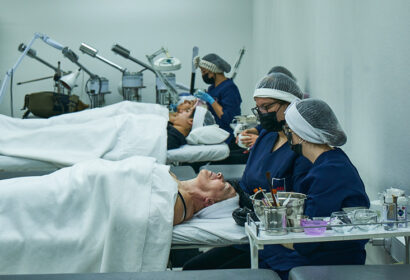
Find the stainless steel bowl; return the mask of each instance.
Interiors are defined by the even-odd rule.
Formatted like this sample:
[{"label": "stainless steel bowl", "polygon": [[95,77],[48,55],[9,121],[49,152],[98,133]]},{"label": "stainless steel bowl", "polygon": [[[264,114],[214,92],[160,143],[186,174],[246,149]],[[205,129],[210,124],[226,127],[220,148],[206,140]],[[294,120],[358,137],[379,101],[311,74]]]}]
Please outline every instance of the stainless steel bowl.
[{"label": "stainless steel bowl", "polygon": [[[296,226],[300,226],[298,216],[303,215],[304,207],[304,202],[307,197],[305,194],[293,192],[278,192],[277,196],[281,205],[283,205],[283,202],[291,195],[290,199],[286,206],[286,210],[287,226],[291,227]],[[255,199],[253,194],[251,197],[253,204],[255,213],[258,217],[260,221],[265,221],[265,208],[267,208],[260,199]],[[273,202],[271,193],[265,193],[269,201]],[[296,232],[299,230],[291,230],[292,231]]]}]

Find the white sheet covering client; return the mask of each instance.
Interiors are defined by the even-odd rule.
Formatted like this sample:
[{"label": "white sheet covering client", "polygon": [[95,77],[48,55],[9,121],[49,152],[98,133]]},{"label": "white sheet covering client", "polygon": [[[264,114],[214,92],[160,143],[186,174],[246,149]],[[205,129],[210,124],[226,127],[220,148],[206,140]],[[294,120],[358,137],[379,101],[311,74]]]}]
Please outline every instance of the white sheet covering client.
[{"label": "white sheet covering client", "polygon": [[166,162],[166,129],[168,118],[168,110],[157,104],[140,103],[125,101],[119,103],[101,108],[97,108],[58,116],[47,119],[18,119],[0,115],[0,155],[18,157],[49,162],[64,166],[69,166],[82,161],[97,158],[102,158],[112,160],[119,160],[135,155],[154,156],[161,164]]},{"label": "white sheet covering client", "polygon": [[207,206],[235,195],[234,189],[224,180],[222,176],[203,169],[196,178],[186,181],[177,181],[169,172],[169,167],[156,163],[154,158],[137,156],[119,161],[111,161],[100,159],[85,161],[44,176],[15,178],[0,181],[0,274],[77,273],[96,272],[150,271],[165,270],[170,250],[173,225],[188,219],[195,213]]}]

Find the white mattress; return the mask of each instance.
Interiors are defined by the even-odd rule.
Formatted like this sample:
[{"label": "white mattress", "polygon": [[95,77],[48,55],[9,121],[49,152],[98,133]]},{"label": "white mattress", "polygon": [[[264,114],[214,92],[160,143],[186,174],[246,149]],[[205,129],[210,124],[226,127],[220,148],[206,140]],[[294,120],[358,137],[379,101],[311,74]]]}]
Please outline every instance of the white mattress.
[{"label": "white mattress", "polygon": [[226,246],[236,244],[244,244],[249,243],[244,228],[236,224],[232,217],[232,212],[239,207],[239,198],[237,195],[236,197],[217,203],[198,212],[192,219],[174,227],[173,231],[172,242],[173,246],[178,245],[198,245],[221,246]]},{"label": "white mattress", "polygon": [[[182,162],[190,162],[213,161],[223,160],[229,156],[229,147],[225,144],[219,144],[215,145],[185,145],[177,149],[169,150],[167,152],[167,163]],[[1,155],[0,156],[0,172],[13,172],[36,171],[53,171],[65,166],[55,163],[49,162],[25,158]]]},{"label": "white mattress", "polygon": [[228,157],[230,152],[228,145],[223,143],[224,144],[208,145],[184,145],[177,149],[169,150],[167,152],[167,163],[180,162],[186,162],[190,163],[194,162],[211,161],[217,161],[222,160]]}]

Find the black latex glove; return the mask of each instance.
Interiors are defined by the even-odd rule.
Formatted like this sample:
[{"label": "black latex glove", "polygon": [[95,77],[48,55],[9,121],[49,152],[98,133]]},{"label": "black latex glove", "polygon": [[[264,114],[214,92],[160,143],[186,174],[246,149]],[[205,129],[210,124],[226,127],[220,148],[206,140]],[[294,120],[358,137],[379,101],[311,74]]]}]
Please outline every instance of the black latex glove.
[{"label": "black latex glove", "polygon": [[244,226],[246,222],[247,215],[249,212],[251,216],[254,221],[259,221],[259,220],[254,212],[246,207],[242,207],[244,208],[238,208],[234,210],[232,214],[233,218],[238,225],[243,226]]},{"label": "black latex glove", "polygon": [[235,180],[229,180],[228,182],[233,186],[239,196],[239,206],[242,207],[246,207],[251,210],[253,211],[254,210],[252,201],[249,194],[245,193],[239,184],[239,182]]}]

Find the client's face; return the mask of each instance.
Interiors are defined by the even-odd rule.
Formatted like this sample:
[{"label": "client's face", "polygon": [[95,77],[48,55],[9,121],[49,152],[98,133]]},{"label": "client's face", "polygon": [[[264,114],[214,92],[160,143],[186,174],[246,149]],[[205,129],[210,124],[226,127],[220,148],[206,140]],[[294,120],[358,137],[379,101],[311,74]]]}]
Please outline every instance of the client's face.
[{"label": "client's face", "polygon": [[189,109],[191,109],[195,106],[196,100],[184,100],[184,102],[180,104],[177,108],[177,112],[180,113]]},{"label": "client's face", "polygon": [[235,196],[236,192],[234,188],[227,182],[225,182],[223,175],[220,173],[215,173],[208,170],[202,169],[199,174],[197,178],[199,183],[199,186],[203,192],[205,192],[210,199],[215,203]]},{"label": "client's face", "polygon": [[192,113],[192,109],[188,109],[176,114],[176,116],[174,118],[174,122],[173,120],[174,125],[179,125],[185,127],[192,125],[192,123],[193,119],[191,115]]}]

